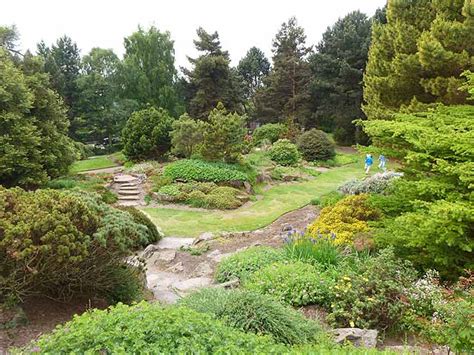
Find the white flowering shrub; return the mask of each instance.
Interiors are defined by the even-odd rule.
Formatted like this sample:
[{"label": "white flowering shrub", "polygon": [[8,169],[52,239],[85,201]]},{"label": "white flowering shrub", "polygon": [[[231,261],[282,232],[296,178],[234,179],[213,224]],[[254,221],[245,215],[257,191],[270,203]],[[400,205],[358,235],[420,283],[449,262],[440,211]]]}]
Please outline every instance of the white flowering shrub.
[{"label": "white flowering shrub", "polygon": [[337,189],[344,194],[354,195],[366,193],[382,193],[389,187],[393,180],[402,176],[404,174],[392,171],[388,171],[383,173],[378,173],[374,175],[363,180],[354,179],[344,184]]}]

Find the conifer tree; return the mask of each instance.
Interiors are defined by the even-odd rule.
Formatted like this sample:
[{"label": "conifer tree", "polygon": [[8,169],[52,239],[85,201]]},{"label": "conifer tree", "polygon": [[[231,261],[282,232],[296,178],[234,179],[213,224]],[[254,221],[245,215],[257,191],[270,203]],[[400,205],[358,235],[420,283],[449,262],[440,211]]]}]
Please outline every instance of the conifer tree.
[{"label": "conifer tree", "polygon": [[474,3],[470,0],[389,0],[387,8],[387,23],[374,23],[372,31],[372,41],[366,73],[364,77],[364,96],[366,103],[363,108],[369,119],[387,118],[400,109],[405,110],[424,110],[430,103],[440,102],[446,104],[461,104],[466,102],[466,93],[459,90],[464,80],[459,76],[463,71],[474,67]]},{"label": "conifer tree", "polygon": [[243,94],[241,85],[238,81],[237,71],[230,67],[230,61],[228,52],[222,50],[218,33],[208,33],[202,27],[197,30],[198,39],[193,41],[197,50],[202,53],[198,58],[188,58],[193,67],[192,70],[183,69],[184,74],[186,75],[185,90],[187,98],[187,111],[193,117],[206,120],[209,114],[216,106],[220,101],[230,111],[242,112]]},{"label": "conifer tree", "polygon": [[305,44],[306,38],[303,28],[299,26],[295,18],[290,18],[288,22],[283,23],[273,42],[273,67],[270,73],[264,82],[264,87],[256,93],[256,105],[258,119],[269,122],[282,121],[295,121],[304,126],[310,118],[310,108],[309,104],[310,96],[310,80],[311,72],[306,58],[312,49]]}]

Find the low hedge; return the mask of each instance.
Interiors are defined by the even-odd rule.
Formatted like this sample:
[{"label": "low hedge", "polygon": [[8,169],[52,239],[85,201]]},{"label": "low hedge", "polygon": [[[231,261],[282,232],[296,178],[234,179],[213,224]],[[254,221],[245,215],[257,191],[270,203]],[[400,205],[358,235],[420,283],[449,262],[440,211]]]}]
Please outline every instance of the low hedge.
[{"label": "low hedge", "polygon": [[182,159],[184,160],[179,160],[170,164],[165,167],[163,175],[175,180],[209,182],[214,182],[247,181],[248,179],[246,174],[238,170],[238,167],[229,164],[205,162],[205,161],[189,159]]},{"label": "low hedge", "polygon": [[130,214],[135,222],[139,224],[144,225],[147,229],[147,234],[148,238],[147,238],[146,242],[141,244],[143,246],[157,242],[163,238],[164,236],[163,232],[157,228],[157,227],[143,212],[136,208],[131,206],[119,206],[118,208]]}]

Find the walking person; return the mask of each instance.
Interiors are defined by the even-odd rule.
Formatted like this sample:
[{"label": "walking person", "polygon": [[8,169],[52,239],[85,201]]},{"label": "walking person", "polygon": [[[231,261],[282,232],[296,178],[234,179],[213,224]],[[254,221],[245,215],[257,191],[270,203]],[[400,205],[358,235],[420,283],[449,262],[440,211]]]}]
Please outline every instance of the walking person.
[{"label": "walking person", "polygon": [[373,158],[371,154],[367,154],[365,160],[365,173],[368,174],[372,165],[373,165]]},{"label": "walking person", "polygon": [[378,168],[383,170],[385,172],[387,170],[386,167],[386,157],[382,154],[380,154],[378,159],[379,161]]}]

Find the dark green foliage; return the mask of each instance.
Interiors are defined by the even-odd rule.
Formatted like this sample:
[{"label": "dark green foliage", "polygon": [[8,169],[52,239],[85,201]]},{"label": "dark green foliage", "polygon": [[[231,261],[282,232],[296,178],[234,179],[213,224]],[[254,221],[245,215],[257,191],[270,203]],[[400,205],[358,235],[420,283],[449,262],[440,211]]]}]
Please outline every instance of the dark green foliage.
[{"label": "dark green foliage", "polygon": [[310,304],[324,304],[330,301],[330,292],[333,282],[330,278],[325,277],[317,268],[309,264],[297,261],[292,263],[276,263],[269,265],[254,272],[251,276],[244,280],[244,288],[249,290],[268,295],[283,303],[295,306],[302,306]]},{"label": "dark green foliage", "polygon": [[331,159],[335,157],[335,148],[333,143],[329,139],[327,135],[322,131],[316,129],[312,129],[305,132],[298,138],[297,142],[297,146],[299,151],[302,155],[305,160],[310,161],[323,160],[327,160]]},{"label": "dark green foliage", "polygon": [[238,68],[238,73],[243,79],[245,83],[245,96],[247,99],[251,99],[255,93],[257,89],[261,87],[263,83],[263,79],[267,76],[270,70],[270,64],[264,53],[259,49],[255,47],[251,47],[247,52],[245,56],[239,61]]},{"label": "dark green foliage", "polygon": [[229,290],[218,288],[212,288],[199,291],[181,300],[180,304],[202,313],[207,313],[222,321],[227,325],[245,332],[271,336],[277,343],[298,344],[315,342],[317,338],[321,333],[321,326],[315,322],[305,319],[302,314],[282,304],[268,296],[243,290]]},{"label": "dark green foliage", "polygon": [[466,104],[467,94],[458,89],[465,80],[459,76],[464,70],[473,69],[474,44],[474,6],[470,0],[448,1],[412,0],[389,0],[387,7],[387,23],[374,23],[372,29],[372,40],[366,72],[364,76],[364,97],[366,104],[363,108],[369,119],[388,119],[400,109],[414,111],[426,110],[431,103],[440,102],[447,104]]},{"label": "dark green foliage", "polygon": [[263,267],[273,263],[285,260],[285,257],[281,250],[268,247],[254,247],[235,254],[225,259],[219,263],[216,273],[215,278],[217,282],[226,282],[237,278],[240,279],[247,277],[254,272],[259,270]]},{"label": "dark green foliage", "polygon": [[184,84],[187,101],[187,112],[193,117],[205,120],[220,101],[230,112],[238,112],[242,111],[243,96],[242,88],[236,70],[230,68],[230,61],[228,52],[222,50],[217,32],[210,34],[206,32],[202,27],[197,30],[198,39],[194,41],[197,50],[203,53],[196,59],[189,58],[190,62],[193,66],[192,70],[184,69],[183,71],[187,78]]},{"label": "dark green foliage", "polygon": [[205,162],[200,160],[187,160],[183,159],[169,164],[165,167],[163,175],[174,180],[209,182],[243,181],[248,180],[246,174],[238,170],[237,167],[229,164]]},{"label": "dark green foliage", "polygon": [[388,155],[404,160],[404,178],[396,181],[393,191],[385,197],[381,196],[377,198],[377,205],[387,216],[376,236],[376,242],[381,246],[392,245],[396,248],[397,255],[410,259],[417,267],[434,268],[441,272],[444,277],[453,277],[464,269],[474,267],[472,253],[474,249],[473,227],[474,217],[472,206],[472,190],[474,165],[473,130],[474,106],[454,106],[439,108],[428,113],[397,115],[394,120],[367,121],[364,129],[372,138],[376,148]]},{"label": "dark green foliage", "polygon": [[183,112],[181,101],[179,97],[176,85],[177,77],[177,72],[174,63],[174,43],[169,32],[160,32],[156,27],[152,26],[147,31],[140,27],[137,31],[124,39],[125,52],[124,57],[119,69],[118,75],[118,79],[121,89],[121,94],[124,99],[134,100],[142,108],[149,106],[161,107],[173,115],[178,115]]},{"label": "dark green foliage", "polygon": [[392,249],[382,250],[376,257],[354,258],[348,267],[340,269],[338,278],[331,294],[329,321],[340,327],[374,328],[385,330],[395,325],[402,318],[403,314],[408,308],[410,303],[406,301],[406,289],[410,287],[416,278],[416,273],[407,262],[397,260]]},{"label": "dark green foliage", "polygon": [[266,124],[259,127],[255,129],[252,136],[253,144],[257,146],[261,144],[264,140],[268,141],[273,144],[273,143],[282,138],[284,138],[284,134],[287,132],[287,128],[284,124],[278,123],[273,124]]},{"label": "dark green foliage", "polygon": [[310,236],[302,235],[299,237],[293,235],[288,237],[284,247],[285,253],[290,260],[299,261],[310,264],[317,267],[321,267],[326,269],[330,267],[335,266],[341,261],[342,255],[339,249],[332,241],[325,238],[314,238]]},{"label": "dark green foliage", "polygon": [[131,215],[135,223],[143,225],[147,228],[147,233],[148,239],[141,245],[144,246],[154,243],[160,240],[163,236],[163,234],[149,218],[143,212],[136,208],[131,206],[120,206],[119,209],[123,210]]},{"label": "dark green foliage", "polygon": [[221,161],[231,163],[238,161],[244,148],[244,139],[246,132],[245,123],[246,117],[238,114],[228,112],[221,103],[218,103],[215,109],[211,111],[208,118],[208,122],[205,126],[204,131],[204,138],[202,144],[201,154],[206,160],[213,161]]},{"label": "dark green foliage", "polygon": [[273,42],[273,67],[269,74],[264,80],[264,85],[256,94],[256,117],[267,122],[285,122],[292,120],[304,126],[310,117],[309,101],[310,97],[310,81],[311,73],[306,58],[312,49],[305,46],[306,37],[303,28],[299,26],[295,18],[290,18],[287,22],[283,23]]},{"label": "dark green foliage", "polygon": [[110,295],[123,283],[128,281],[110,277],[118,267],[123,267],[123,258],[129,255],[133,249],[147,240],[147,227],[136,223],[128,213],[115,209],[101,202],[98,196],[51,190],[38,190],[34,192],[27,192],[18,188],[8,190],[0,187],[0,260],[0,301],[20,299],[31,294],[38,294],[58,298],[66,298],[76,294],[95,295]]},{"label": "dark green foliage", "polygon": [[163,109],[156,109],[152,107],[140,111],[134,112],[128,120],[122,132],[123,152],[128,159],[135,161],[144,160],[148,158],[159,158],[170,149],[171,143],[170,133],[172,128],[173,118]]},{"label": "dark green foliage", "polygon": [[26,187],[34,187],[45,183],[49,177],[55,177],[67,173],[69,167],[75,158],[75,152],[72,142],[67,136],[68,123],[64,107],[58,96],[50,87],[47,75],[41,72],[41,61],[37,58],[27,55],[19,65],[15,65],[8,53],[0,47],[0,74],[2,78],[0,85],[0,133],[0,184],[7,186],[19,185]]},{"label": "dark green foliage", "polygon": [[362,77],[367,61],[370,37],[371,22],[365,14],[355,11],[340,19],[323,34],[323,38],[317,47],[317,52],[310,57],[309,61],[313,77],[311,84],[311,102],[313,102],[313,113],[310,126],[322,128],[329,131],[333,131],[335,140],[340,144],[346,145],[354,143],[356,139],[356,127],[352,124],[353,120],[364,117],[361,107],[362,101]]},{"label": "dark green foliage", "polygon": [[287,166],[292,166],[297,164],[300,159],[300,155],[297,148],[295,144],[291,143],[288,139],[280,139],[272,145],[268,153],[271,160],[275,162],[280,165]]}]

